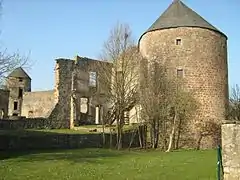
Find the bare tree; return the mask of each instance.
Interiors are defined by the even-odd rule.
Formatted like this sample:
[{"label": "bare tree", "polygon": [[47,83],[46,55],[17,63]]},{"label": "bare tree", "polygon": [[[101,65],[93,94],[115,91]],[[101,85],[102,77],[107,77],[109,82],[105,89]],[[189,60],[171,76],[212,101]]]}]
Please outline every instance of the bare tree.
[{"label": "bare tree", "polygon": [[232,88],[232,92],[229,100],[229,104],[228,117],[229,119],[234,120],[240,121],[240,88],[238,84],[237,84],[233,87]]},{"label": "bare tree", "polygon": [[140,93],[140,102],[142,109],[143,118],[150,124],[151,148],[157,148],[160,143],[163,149],[167,151],[167,152],[174,148],[174,149],[179,147],[179,143],[182,133],[186,128],[192,116],[197,108],[197,103],[193,96],[193,92],[188,91],[188,92],[184,90],[184,83],[183,79],[176,76],[167,69],[165,64],[159,61],[160,58],[156,58],[155,60],[147,61],[146,59],[142,59],[141,70],[142,74],[141,78]]},{"label": "bare tree", "polygon": [[111,64],[111,68],[103,63],[99,63],[99,71],[97,77],[99,84],[98,91],[102,91],[105,96],[106,97],[111,110],[111,120],[110,124],[116,123],[117,129],[117,148],[120,149],[122,148],[122,141],[124,121],[124,112],[127,111],[134,106],[136,99],[137,90],[138,82],[137,84],[138,76],[138,60],[140,56],[136,47],[133,40],[131,31],[128,25],[118,23],[111,31],[108,40],[104,44],[103,48],[103,52],[101,56],[102,61],[106,61]]},{"label": "bare tree", "polygon": [[[19,67],[30,67],[30,63],[28,56],[25,57],[21,55],[20,54],[19,52],[9,53],[7,50],[7,48],[0,47],[0,86],[2,86],[4,81],[4,80],[8,74],[16,68]],[[0,10],[1,12],[3,2],[1,0],[0,3]]]},{"label": "bare tree", "polygon": [[159,143],[159,137],[161,134],[162,140],[166,146],[166,122],[169,112],[171,96],[171,84],[169,80],[166,75],[166,69],[164,65],[160,65],[157,61],[152,60],[152,62],[148,64],[147,60],[143,59],[141,66],[141,73],[142,71],[140,90],[140,102],[142,109],[142,117],[150,124],[151,144],[152,148],[157,148]]},{"label": "bare tree", "polygon": [[181,134],[187,131],[187,127],[190,123],[190,121],[196,111],[198,107],[198,104],[193,95],[193,92],[188,91],[187,93],[182,87],[183,87],[184,83],[182,80],[176,79],[175,84],[175,88],[171,90],[173,92],[172,95],[170,118],[170,123],[169,127],[170,129],[169,142],[167,152],[171,151],[173,149],[178,149],[181,136]]}]

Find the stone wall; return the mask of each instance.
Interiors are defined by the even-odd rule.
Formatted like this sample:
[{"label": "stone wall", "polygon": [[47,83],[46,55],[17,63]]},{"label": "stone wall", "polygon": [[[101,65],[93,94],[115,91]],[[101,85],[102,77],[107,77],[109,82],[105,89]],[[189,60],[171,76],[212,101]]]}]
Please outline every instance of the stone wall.
[{"label": "stone wall", "polygon": [[[6,86],[9,91],[10,91],[9,100],[9,110],[8,112],[9,116],[13,116],[13,115],[17,116],[21,116],[22,98],[20,95],[20,91],[22,91],[22,94],[26,92],[30,92],[31,90],[31,79],[27,78],[20,78],[12,77],[8,77],[6,82]],[[17,107],[15,110],[14,107],[14,103],[17,103]]]},{"label": "stone wall", "polygon": [[0,130],[8,130],[31,129],[42,129],[49,128],[50,126],[48,119],[42,118],[20,118],[22,119],[13,120],[5,119],[1,119],[0,122]]},{"label": "stone wall", "polygon": [[[183,74],[182,78],[185,83],[185,89],[194,93],[196,99],[200,105],[196,117],[193,122],[189,123],[192,130],[191,135],[196,139],[201,130],[198,127],[205,126],[205,122],[210,121],[216,123],[220,130],[221,121],[225,119],[225,114],[228,102],[228,80],[227,57],[227,41],[226,37],[219,33],[203,28],[181,27],[177,28],[174,28],[151,31],[143,34],[139,41],[139,48],[142,55],[150,61],[154,60],[166,66],[170,74],[176,76],[178,71],[182,69]],[[215,141],[220,134],[213,133],[209,136],[202,137],[201,146],[203,148],[214,148],[219,143]]]},{"label": "stone wall", "polygon": [[240,178],[240,122],[227,122],[222,125],[222,156],[224,171],[224,180],[239,180]]},{"label": "stone wall", "polygon": [[5,118],[8,116],[8,112],[9,100],[9,91],[7,90],[0,89],[0,119]]},{"label": "stone wall", "polygon": [[55,106],[52,112],[49,117],[49,120],[52,121],[53,126],[57,128],[70,128],[70,105],[72,90],[71,91],[72,74],[73,66],[73,62],[72,60],[64,59],[58,59],[56,60],[55,73],[55,79],[54,96],[56,105]]},{"label": "stone wall", "polygon": [[55,102],[54,91],[52,90],[48,90],[50,91],[46,91],[28,92],[24,93],[23,97],[22,108],[22,113],[21,115],[26,117],[29,118],[33,118],[42,117],[47,118],[51,113],[55,106]]},{"label": "stone wall", "polygon": [[[85,134],[71,133],[67,134],[47,131],[18,131],[16,132],[12,132],[0,133],[0,150],[4,151],[15,150],[31,150],[36,149],[34,150],[47,149],[60,149],[65,148],[63,149],[76,148],[98,148],[103,147],[103,143],[102,134],[100,133]],[[128,148],[129,144],[131,140],[132,133],[125,133],[123,136],[123,148]],[[105,138],[105,143],[104,147],[109,147],[110,143],[110,135],[106,133]],[[139,147],[138,135],[136,135],[131,147]],[[113,147],[115,146],[116,138],[116,133],[113,137]]]},{"label": "stone wall", "polygon": [[[98,105],[98,98],[93,96],[97,94],[96,91],[97,89],[101,89],[101,83],[97,83],[97,87],[89,87],[89,72],[98,72],[99,65],[96,65],[103,62],[86,58],[79,57],[77,56],[75,60],[67,59],[56,59],[55,76],[55,83],[54,94],[56,105],[54,109],[49,117],[49,119],[55,122],[55,124],[58,123],[58,127],[68,128],[72,128],[75,121],[85,121],[89,116],[94,115],[93,111],[96,105]],[[81,101],[82,96],[83,97],[89,98],[91,108],[90,109],[88,105],[87,111],[85,105]],[[88,110],[91,109],[92,112]],[[82,116],[84,114],[87,116]]]}]

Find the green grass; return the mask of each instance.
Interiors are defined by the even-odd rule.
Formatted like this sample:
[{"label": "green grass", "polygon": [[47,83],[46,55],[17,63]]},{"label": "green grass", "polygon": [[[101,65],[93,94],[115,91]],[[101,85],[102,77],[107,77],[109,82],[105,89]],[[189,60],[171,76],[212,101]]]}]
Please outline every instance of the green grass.
[{"label": "green grass", "polygon": [[49,133],[62,134],[91,134],[95,132],[89,132],[89,130],[87,129],[76,130],[64,129],[39,129],[41,130],[33,129],[25,129],[23,130],[0,130],[0,135],[20,136],[31,135],[31,136],[38,135],[44,135]]},{"label": "green grass", "polygon": [[155,151],[146,152],[138,151],[118,151],[102,149],[82,149],[80,150],[71,150],[51,151],[15,153],[0,153],[0,175],[1,173],[0,179],[9,180],[65,180],[69,179],[74,180],[216,180],[216,150],[200,151],[182,151],[166,153]]},{"label": "green grass", "polygon": [[[101,125],[85,125],[83,126],[79,126],[83,128],[81,128],[77,130],[65,129],[33,129],[15,130],[0,130],[0,135],[20,136],[31,135],[31,136],[38,135],[44,135],[48,133],[52,133],[67,134],[96,134],[101,132],[91,132],[88,130],[93,129],[102,129]],[[124,130],[130,130],[136,127],[132,126],[126,125],[125,127],[124,125]]]}]

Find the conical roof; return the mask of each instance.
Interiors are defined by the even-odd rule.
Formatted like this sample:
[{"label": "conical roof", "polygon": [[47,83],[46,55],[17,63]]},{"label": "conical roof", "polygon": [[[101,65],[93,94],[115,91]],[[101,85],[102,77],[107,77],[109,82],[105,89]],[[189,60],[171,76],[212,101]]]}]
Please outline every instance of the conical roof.
[{"label": "conical roof", "polygon": [[15,69],[7,76],[10,77],[25,78],[31,79],[28,74],[24,71],[22,67],[19,67]]},{"label": "conical roof", "polygon": [[188,7],[180,0],[174,0],[173,2],[163,13],[151,26],[144,34],[150,31],[154,31],[155,30],[171,28],[182,27],[197,27],[204,28],[219,32],[220,33],[226,37],[226,35],[224,34],[219,30],[208,22],[198,14]]}]

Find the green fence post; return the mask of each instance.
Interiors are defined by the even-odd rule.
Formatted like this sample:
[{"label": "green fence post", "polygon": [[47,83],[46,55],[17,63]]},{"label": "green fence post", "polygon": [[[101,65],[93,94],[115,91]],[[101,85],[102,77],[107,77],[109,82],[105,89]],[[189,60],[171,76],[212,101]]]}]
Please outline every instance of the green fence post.
[{"label": "green fence post", "polygon": [[221,176],[223,173],[220,172],[223,172],[222,157],[221,149],[220,145],[218,145],[217,150],[217,179],[220,180],[222,179]]}]

